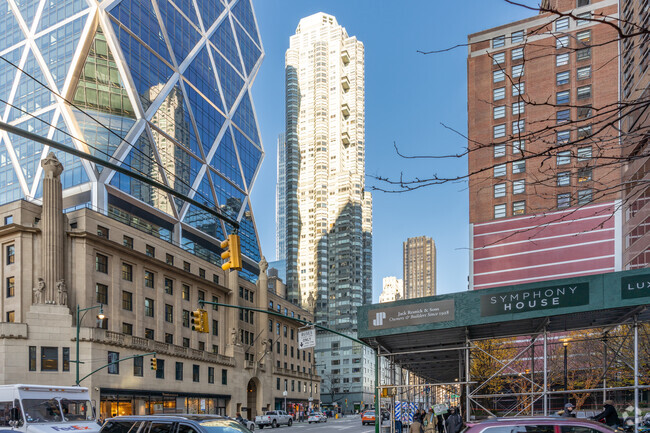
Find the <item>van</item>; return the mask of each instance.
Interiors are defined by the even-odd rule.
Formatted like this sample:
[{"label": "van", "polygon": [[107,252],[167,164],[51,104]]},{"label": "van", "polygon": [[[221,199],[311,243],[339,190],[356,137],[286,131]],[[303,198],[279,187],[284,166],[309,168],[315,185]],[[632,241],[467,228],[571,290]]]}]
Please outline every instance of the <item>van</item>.
[{"label": "van", "polygon": [[228,417],[218,415],[188,414],[162,414],[158,415],[128,416],[123,416],[107,419],[99,433],[240,433],[250,433],[250,430],[235,420]]}]

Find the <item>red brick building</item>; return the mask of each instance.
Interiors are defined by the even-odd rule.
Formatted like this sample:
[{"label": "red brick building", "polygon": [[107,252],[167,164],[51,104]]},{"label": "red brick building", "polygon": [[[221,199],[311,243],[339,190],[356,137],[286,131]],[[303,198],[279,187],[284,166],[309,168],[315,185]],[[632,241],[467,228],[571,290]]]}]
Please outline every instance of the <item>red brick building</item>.
[{"label": "red brick building", "polygon": [[604,17],[617,18],[618,0],[552,0],[543,3],[561,14],[543,13],[530,18],[469,35],[468,72],[468,108],[470,212],[471,242],[470,287],[476,289],[619,270],[621,266],[621,192],[620,137],[613,125],[618,126],[616,109],[619,93],[618,35],[614,27],[596,21]]}]

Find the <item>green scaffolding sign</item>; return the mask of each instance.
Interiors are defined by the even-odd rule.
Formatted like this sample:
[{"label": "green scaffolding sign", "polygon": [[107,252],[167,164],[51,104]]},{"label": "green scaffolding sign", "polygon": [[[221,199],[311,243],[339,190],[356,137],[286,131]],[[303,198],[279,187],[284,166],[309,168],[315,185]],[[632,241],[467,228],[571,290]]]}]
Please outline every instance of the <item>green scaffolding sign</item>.
[{"label": "green scaffolding sign", "polygon": [[646,297],[650,297],[650,275],[640,275],[638,276],[623,277],[621,280],[621,299],[632,299]]},{"label": "green scaffolding sign", "polygon": [[577,283],[570,284],[490,294],[481,296],[481,317],[542,310],[585,305],[589,305],[589,283]]}]

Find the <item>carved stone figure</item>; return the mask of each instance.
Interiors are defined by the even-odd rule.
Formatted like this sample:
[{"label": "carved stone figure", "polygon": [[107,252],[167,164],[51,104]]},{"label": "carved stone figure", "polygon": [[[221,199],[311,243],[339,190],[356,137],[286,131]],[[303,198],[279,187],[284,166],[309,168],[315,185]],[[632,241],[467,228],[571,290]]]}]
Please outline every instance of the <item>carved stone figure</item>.
[{"label": "carved stone figure", "polygon": [[33,304],[40,304],[44,303],[44,299],[43,298],[45,290],[45,282],[42,278],[38,278],[38,280],[37,287],[33,288],[34,300]]},{"label": "carved stone figure", "polygon": [[316,303],[316,300],[312,292],[309,296],[307,300],[309,311],[314,312]]},{"label": "carved stone figure", "polygon": [[261,350],[259,355],[260,363],[264,357],[267,353],[267,349],[268,341],[266,340],[262,340],[261,345]]},{"label": "carved stone figure", "polygon": [[236,345],[237,343],[237,331],[235,328],[231,328],[230,334],[231,338],[231,343],[232,345]]},{"label": "carved stone figure", "polygon": [[266,273],[268,269],[268,263],[263,255],[259,263],[260,271],[262,273]]},{"label": "carved stone figure", "polygon": [[68,294],[66,285],[64,280],[62,279],[57,282],[58,301],[59,305],[67,306],[68,302]]}]

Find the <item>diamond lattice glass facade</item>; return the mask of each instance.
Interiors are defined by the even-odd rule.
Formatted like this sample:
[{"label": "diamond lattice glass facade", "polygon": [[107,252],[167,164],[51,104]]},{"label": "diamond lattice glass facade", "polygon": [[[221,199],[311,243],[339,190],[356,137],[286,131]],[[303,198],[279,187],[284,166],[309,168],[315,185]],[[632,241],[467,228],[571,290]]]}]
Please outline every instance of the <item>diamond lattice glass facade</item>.
[{"label": "diamond lattice glass facade", "polygon": [[[250,0],[105,0],[0,0],[0,56],[7,60],[0,62],[0,118],[4,121],[131,169],[209,206],[218,206],[222,212],[239,221],[245,265],[242,276],[254,280],[260,251],[249,195],[264,154],[249,89],[262,62],[263,50]],[[63,178],[65,207],[87,205],[176,244],[214,263],[221,263],[214,244],[233,228],[185,201],[124,175],[60,151],[54,151],[65,167]],[[19,199],[39,201],[41,195],[41,160],[51,149],[16,135],[0,134],[0,204]]]}]

